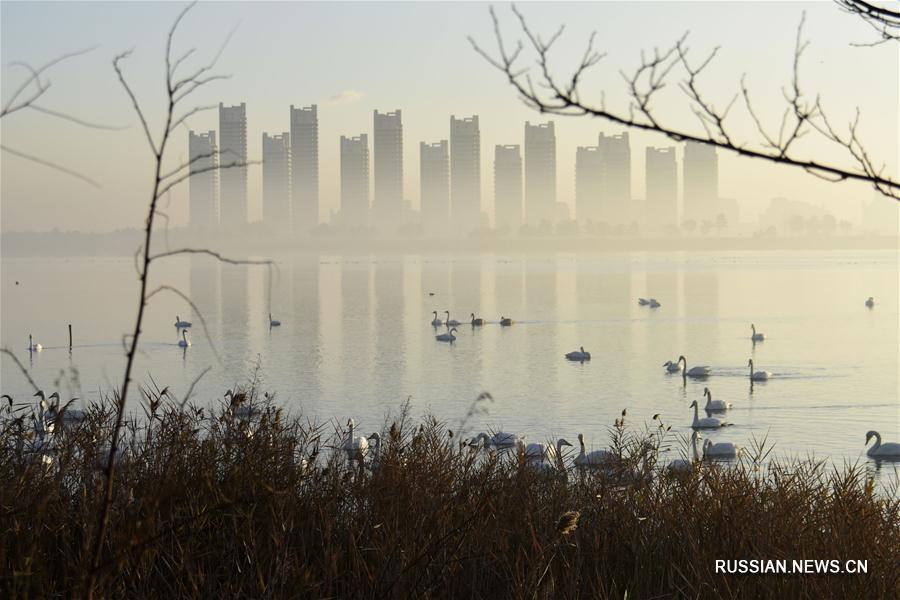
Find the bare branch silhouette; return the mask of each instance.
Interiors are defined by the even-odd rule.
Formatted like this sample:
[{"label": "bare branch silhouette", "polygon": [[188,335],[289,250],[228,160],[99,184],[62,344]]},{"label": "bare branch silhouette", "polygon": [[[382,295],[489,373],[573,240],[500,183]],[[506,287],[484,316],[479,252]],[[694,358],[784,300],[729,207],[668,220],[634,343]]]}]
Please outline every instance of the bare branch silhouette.
[{"label": "bare branch silhouette", "polygon": [[[94,50],[97,46],[63,54],[36,68],[26,63],[19,61],[10,64],[26,69],[30,74],[11,95],[0,110],[0,119],[7,117],[25,109],[29,109],[58,118],[66,120],[87,128],[113,130],[124,129],[124,127],[112,126],[90,122],[68,114],[41,106],[35,103],[50,89],[51,82],[42,78],[51,68],[66,60],[86,54]],[[81,180],[97,188],[101,187],[98,182],[82,174],[50,161],[5,145],[0,145],[2,151]],[[32,86],[34,89],[26,96],[22,97]]]},{"label": "bare branch silhouette", "polygon": [[105,482],[100,512],[91,547],[91,568],[87,571],[83,594],[86,599],[93,596],[102,564],[104,544],[109,523],[113,496],[116,465],[115,458],[123,424],[135,358],[139,351],[139,344],[146,306],[152,297],[164,291],[171,291],[189,303],[203,324],[203,329],[217,359],[221,363],[211,339],[202,314],[187,295],[171,286],[161,285],[151,291],[148,289],[151,264],[158,259],[181,254],[206,254],[228,264],[267,264],[271,270],[272,261],[243,261],[226,258],[213,250],[186,248],[172,251],[152,252],[154,224],[157,217],[168,220],[159,205],[173,187],[195,175],[214,170],[232,168],[245,168],[250,162],[241,160],[184,173],[184,168],[191,165],[192,161],[164,174],[162,168],[173,132],[190,116],[206,108],[202,106],[183,109],[181,103],[199,88],[224,76],[208,73],[215,65],[231,34],[209,63],[196,69],[189,75],[177,79],[177,72],[196,51],[192,49],[173,57],[173,40],[183,19],[197,2],[192,2],[179,12],[168,32],[165,57],[165,86],[166,90],[165,117],[159,138],[154,140],[149,122],[139,100],[126,80],[122,64],[133,52],[128,51],[116,56],[113,61],[113,68],[141,124],[148,145],[155,159],[154,179],[150,195],[144,231],[144,240],[135,256],[140,285],[137,310],[133,332],[122,339],[126,349],[126,364],[120,391],[117,398],[115,423],[111,433],[110,450],[104,471]]},{"label": "bare branch silhouette", "polygon": [[[688,59],[687,33],[665,51],[655,50],[652,58],[642,54],[640,66],[631,74],[622,74],[626,83],[629,102],[627,113],[607,108],[603,93],[598,106],[582,100],[578,87],[585,73],[604,57],[594,50],[595,34],[591,34],[585,55],[570,76],[556,76],[550,67],[549,55],[564,31],[560,27],[546,43],[531,29],[521,11],[513,4],[512,10],[525,42],[517,40],[514,47],[508,48],[502,37],[499,19],[492,6],[490,11],[497,48],[496,55],[486,51],[470,36],[469,41],[475,51],[504,75],[526,105],[542,113],[564,116],[587,116],[600,118],[626,127],[660,133],[678,142],[694,142],[720,148],[744,157],[760,159],[801,169],[832,181],[852,180],[870,183],[881,195],[900,200],[900,182],[887,174],[884,165],[877,166],[865,150],[858,134],[858,114],[845,133],[838,131],[824,113],[821,99],[807,99],[799,84],[800,62],[808,43],[803,38],[803,18],[798,26],[791,85],[783,91],[786,106],[777,138],[769,133],[758,114],[753,110],[745,78],[741,79],[740,89],[723,110],[718,108],[700,90],[699,78],[716,56],[716,48],[695,66]],[[703,132],[692,131],[661,122],[652,109],[652,101],[675,72],[682,73],[678,85],[689,101],[688,106],[698,118]],[[844,150],[850,164],[834,164],[797,155],[794,142],[811,133]],[[728,115],[739,97],[744,97],[744,106],[755,123],[762,139],[755,142],[739,141],[727,124]],[[531,53],[537,79],[537,86],[531,75],[532,67],[524,64],[526,51]]]},{"label": "bare branch silhouette", "polygon": [[834,0],[845,12],[856,15],[861,18],[878,32],[880,39],[876,42],[861,44],[853,44],[859,46],[872,46],[887,42],[900,40],[900,11],[893,10],[872,4],[863,0]]},{"label": "bare branch silhouette", "polygon": [[28,371],[15,354],[10,349],[3,347],[5,348],[0,348],[0,353],[7,355],[11,358],[17,367],[35,391],[36,393],[40,388],[31,377]]},{"label": "bare branch silhouette", "polygon": [[36,163],[51,169],[58,171],[76,178],[85,182],[96,188],[101,188],[100,183],[82,174],[62,166],[39,157],[21,152],[0,144],[0,149],[14,155]]}]

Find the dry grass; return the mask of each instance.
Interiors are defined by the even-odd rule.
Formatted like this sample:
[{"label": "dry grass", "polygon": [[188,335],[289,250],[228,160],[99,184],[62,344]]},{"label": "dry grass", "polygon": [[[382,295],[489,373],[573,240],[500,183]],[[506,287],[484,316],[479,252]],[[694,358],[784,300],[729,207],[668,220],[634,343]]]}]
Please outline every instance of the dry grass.
[{"label": "dry grass", "polygon": [[[900,592],[900,505],[894,494],[876,494],[858,467],[833,468],[804,459],[756,470],[751,457],[732,467],[705,467],[679,479],[663,474],[654,461],[667,432],[633,432],[622,420],[611,428],[612,443],[623,459],[616,471],[602,475],[569,470],[565,476],[536,473],[511,456],[492,456],[464,445],[441,424],[429,418],[416,425],[404,414],[383,430],[377,467],[349,465],[339,450],[344,431],[289,417],[263,400],[258,418],[251,423],[236,416],[241,407],[261,402],[252,391],[215,411],[175,405],[157,392],[144,392],[146,416],[128,425],[119,464],[109,528],[97,590],[104,597],[153,598],[196,597],[361,597],[570,598],[737,597],[896,598]],[[80,593],[90,561],[89,546],[102,496],[101,464],[114,415],[111,402],[90,408],[88,420],[54,436],[51,466],[29,450],[28,423],[5,418],[0,446],[0,488],[2,597],[44,597]],[[869,575],[716,575],[715,559],[868,559]]]}]

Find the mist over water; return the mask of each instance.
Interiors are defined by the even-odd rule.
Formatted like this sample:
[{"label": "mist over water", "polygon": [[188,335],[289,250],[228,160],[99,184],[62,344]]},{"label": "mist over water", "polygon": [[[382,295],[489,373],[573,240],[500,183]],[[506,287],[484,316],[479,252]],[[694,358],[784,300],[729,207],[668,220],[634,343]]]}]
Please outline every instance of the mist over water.
[{"label": "mist over water", "polygon": [[[215,402],[229,387],[247,383],[258,361],[262,388],[293,412],[321,420],[355,418],[364,432],[378,430],[409,396],[414,416],[431,412],[455,428],[479,393],[487,390],[495,400],[470,425],[471,431],[492,427],[525,432],[530,440],[584,433],[589,445],[605,445],[607,428],[626,407],[631,425],[644,426],[656,412],[675,431],[689,436],[693,399],[703,405],[703,387],[735,406],[725,416],[734,426],[704,436],[748,446],[753,436],[775,442],[777,455],[830,457],[834,462],[864,460],[865,431],[876,428],[887,442],[900,438],[898,379],[898,257],[895,251],[783,251],[775,252],[547,254],[305,254],[277,257],[278,267],[270,276],[265,267],[221,265],[201,257],[156,264],[151,287],[169,283],[188,294],[203,314],[215,352],[207,340],[199,316],[178,296],[161,294],[150,302],[135,372],[138,383],[154,380],[181,398],[204,369],[211,367],[193,389],[197,403]],[[132,327],[138,285],[131,258],[7,259],[2,260],[2,345],[15,350],[40,386],[91,401],[120,383],[124,361],[122,335]],[[710,365],[714,375],[704,382],[667,375],[661,364],[685,354],[689,366]],[[28,384],[9,359],[2,361],[2,391],[21,401],[32,395]],[[436,342],[431,311],[445,312],[462,322],[454,344]],[[176,315],[193,322],[188,349],[177,348]],[[752,357],[757,368],[774,372],[772,381],[750,385],[747,359]],[[566,362],[564,354],[581,346],[593,354],[591,362]],[[30,356],[26,350],[29,332],[45,349]],[[751,322],[768,337],[755,345],[750,342]],[[637,297],[658,298],[660,309],[638,306]],[[75,348],[68,354],[67,324],[73,324]],[[468,326],[471,313],[486,320],[484,327]],[[512,327],[499,327],[501,315],[515,319]],[[269,329],[268,312],[283,325]],[[869,295],[876,299],[873,310],[863,305]]]}]

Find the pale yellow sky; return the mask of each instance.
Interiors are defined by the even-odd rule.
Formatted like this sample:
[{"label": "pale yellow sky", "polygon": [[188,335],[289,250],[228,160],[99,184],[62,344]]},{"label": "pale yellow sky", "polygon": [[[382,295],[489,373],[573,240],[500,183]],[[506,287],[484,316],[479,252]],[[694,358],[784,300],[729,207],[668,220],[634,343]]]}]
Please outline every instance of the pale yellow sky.
[{"label": "pale yellow sky", "polygon": [[[521,104],[503,78],[472,51],[466,39],[469,34],[489,47],[493,41],[486,3],[225,3],[203,2],[191,12],[175,44],[180,49],[195,47],[200,58],[212,55],[233,27],[237,30],[221,57],[220,68],[232,78],[209,86],[196,100],[198,104],[247,102],[250,158],[259,158],[261,132],[279,133],[288,129],[288,106],[319,103],[322,216],[339,202],[339,136],[372,132],[372,109],[404,111],[404,196],[419,205],[418,143],[448,138],[450,114],[481,116],[483,210],[493,213],[492,176],[493,145],[523,142],[523,121],[543,118]],[[52,86],[41,104],[88,120],[129,127],[120,131],[89,130],[41,113],[23,111],[2,121],[2,144],[54,161],[100,181],[101,190],[4,153],[0,166],[2,230],[105,230],[140,226],[151,180],[150,159],[139,126],[111,68],[111,57],[122,49],[135,48],[125,67],[154,124],[160,129],[163,44],[167,27],[182,5],[177,3],[2,3],[2,94],[4,101],[25,73],[9,64],[17,59],[38,65],[66,51],[99,45],[92,53],[63,64],[51,72]],[[873,31],[829,2],[633,2],[579,3],[524,3],[521,8],[536,28],[548,34],[560,23],[568,26],[555,63],[562,71],[578,59],[589,31],[597,29],[599,47],[609,54],[584,83],[584,98],[597,98],[605,90],[607,105],[624,107],[621,71],[635,68],[641,50],[667,46],[689,29],[691,45],[697,55],[719,45],[722,50],[701,83],[718,106],[724,106],[738,89],[741,74],[746,73],[759,113],[776,130],[783,107],[780,88],[789,81],[796,28],[803,10],[807,13],[805,34],[810,43],[802,65],[802,87],[811,95],[819,94],[836,123],[846,125],[858,106],[863,115],[860,133],[870,154],[887,164],[886,172],[898,176],[898,56],[896,44],[857,48],[850,43],[872,41]],[[721,154],[720,159],[720,196],[740,199],[744,218],[752,218],[772,197],[783,196],[823,205],[840,217],[858,220],[860,203],[872,200],[873,192],[861,184],[828,184],[799,171]],[[597,120],[557,118],[558,199],[572,203],[575,147],[595,144],[598,132],[619,133],[619,128]],[[659,115],[682,128],[702,131],[674,84],[659,101]],[[644,146],[671,143],[653,134],[632,133],[633,195],[644,196]],[[798,148],[819,160],[846,163],[844,156],[811,139]],[[167,211],[174,225],[186,222],[186,186],[172,194]],[[261,178],[258,166],[249,173],[251,221],[260,215]],[[218,119],[212,110],[189,121],[194,130],[216,129]],[[752,123],[739,105],[733,114],[737,134],[752,135]],[[187,151],[187,130],[174,139],[172,161],[183,159]],[[497,5],[512,40],[512,17],[505,5]]]}]

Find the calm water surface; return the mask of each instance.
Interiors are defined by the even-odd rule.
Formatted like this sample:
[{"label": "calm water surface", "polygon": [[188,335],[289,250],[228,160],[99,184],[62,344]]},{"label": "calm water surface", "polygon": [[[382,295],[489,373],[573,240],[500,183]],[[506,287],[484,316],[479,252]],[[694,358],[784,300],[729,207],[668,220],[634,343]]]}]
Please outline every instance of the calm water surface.
[{"label": "calm water surface", "polygon": [[[141,383],[152,377],[181,397],[205,368],[212,367],[194,387],[198,403],[220,398],[225,389],[247,381],[259,361],[262,386],[295,412],[322,420],[354,417],[365,431],[374,430],[410,396],[414,415],[430,412],[455,426],[481,391],[489,391],[495,399],[472,425],[527,432],[529,439],[584,434],[592,445],[603,445],[607,428],[625,407],[632,425],[648,424],[656,412],[678,432],[689,434],[691,400],[702,402],[703,385],[735,407],[727,415],[734,426],[707,436],[744,445],[767,435],[781,455],[829,457],[837,462],[863,460],[865,431],[877,428],[886,441],[900,441],[900,398],[898,376],[898,252],[777,252],[769,253],[654,253],[447,256],[437,255],[306,255],[282,258],[272,278],[264,268],[219,265],[202,257],[155,264],[155,285],[170,284],[188,293],[206,318],[211,346],[190,306],[173,294],[161,294],[150,303],[135,373]],[[40,386],[90,400],[120,381],[123,364],[122,338],[134,316],[137,285],[132,259],[3,259],[1,345],[14,349]],[[437,343],[430,323],[433,309],[465,322],[472,311],[490,322],[482,328],[461,325],[455,344]],[[701,383],[667,375],[661,364],[683,353],[691,365],[710,365],[714,376]],[[7,357],[2,358],[2,391],[20,399],[30,396],[29,385]],[[193,321],[192,346],[185,351],[177,347],[175,315]],[[750,387],[747,359],[776,377]],[[562,355],[581,346],[593,353],[592,362],[570,363]],[[653,296],[663,304],[656,310],[638,306],[636,298]],[[750,322],[768,337],[754,346],[750,340]],[[28,332],[46,349],[28,356]],[[69,356],[66,324],[74,327],[75,347]],[[502,314],[516,319],[514,327],[501,328],[497,323]],[[270,330],[267,315],[270,310],[284,325]],[[869,295],[878,303],[870,311],[863,303]]]}]

